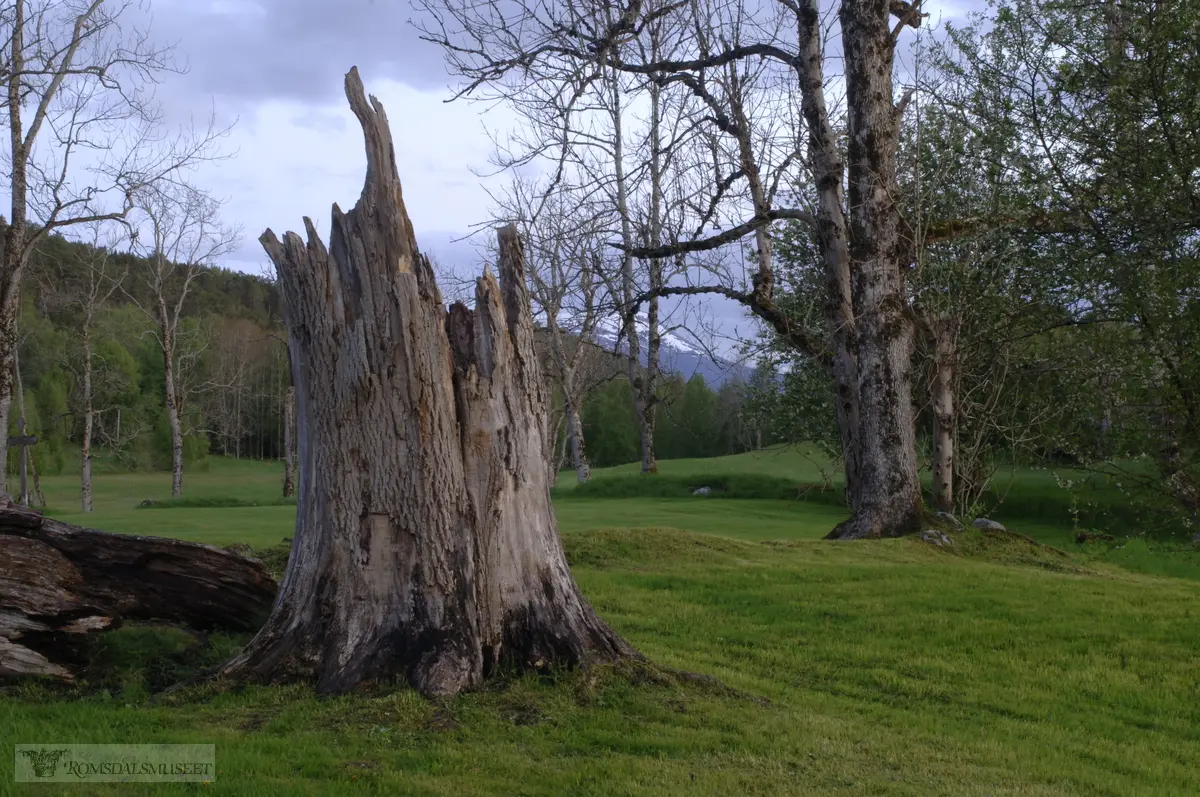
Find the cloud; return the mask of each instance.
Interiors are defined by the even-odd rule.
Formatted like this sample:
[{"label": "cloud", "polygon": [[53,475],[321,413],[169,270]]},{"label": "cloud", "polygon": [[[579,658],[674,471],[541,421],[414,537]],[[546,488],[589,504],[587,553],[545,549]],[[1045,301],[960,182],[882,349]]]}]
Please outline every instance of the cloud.
[{"label": "cloud", "polygon": [[[335,201],[346,211],[358,200],[366,167],[361,130],[343,97],[323,102],[278,99],[261,102],[234,130],[227,144],[238,151],[234,159],[205,166],[196,178],[226,202],[222,216],[244,227],[244,244],[226,265],[258,272],[267,262],[255,239],[268,226],[280,235],[287,230],[302,230],[302,218],[308,215],[323,234],[327,234],[331,207]],[[400,82],[363,75],[369,91],[378,97],[388,113],[408,209],[421,245],[457,269],[474,261],[471,248],[452,244],[452,240],[488,218],[490,207],[487,186],[495,187],[503,177],[481,177],[473,173],[486,171],[492,147],[483,129],[512,124],[512,117],[501,108],[445,102],[443,92],[418,90]]]},{"label": "cloud", "polygon": [[189,94],[218,97],[243,105],[264,99],[324,102],[337,96],[341,77],[353,64],[365,75],[399,81],[420,89],[444,88],[448,81],[440,48],[420,40],[408,21],[412,13],[407,3],[396,0],[155,0],[153,31],[164,40],[177,42],[178,54],[186,56],[190,69],[184,83]]}]

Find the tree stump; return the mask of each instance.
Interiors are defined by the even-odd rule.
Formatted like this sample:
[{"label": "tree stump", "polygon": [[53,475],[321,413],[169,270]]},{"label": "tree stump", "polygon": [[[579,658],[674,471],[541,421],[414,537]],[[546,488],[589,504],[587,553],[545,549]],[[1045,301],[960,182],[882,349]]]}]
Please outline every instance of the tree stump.
[{"label": "tree stump", "polygon": [[214,547],[170,539],[113,534],[63,523],[27,511],[4,509],[0,511],[0,677],[44,675],[70,680],[71,640],[82,634],[119,627],[124,619],[163,620],[202,630],[217,628],[244,631],[256,629],[269,612],[277,585],[260,563]]},{"label": "tree stump", "polygon": [[500,230],[499,280],[486,272],[476,283],[474,309],[458,303],[446,310],[428,259],[420,254],[405,207],[387,117],[376,98],[367,99],[356,68],[345,79],[345,93],[366,137],[367,171],[361,198],[348,214],[333,206],[329,247],[324,246],[309,218],[304,219],[308,242],[289,231],[281,242],[270,229],[259,238],[278,271],[296,395],[299,469],[298,517],[289,564],[272,615],[246,649],[223,668],[226,675],[267,681],[312,680],[320,691],[345,691],[366,680],[400,678],[428,696],[450,695],[476,686],[502,661],[533,670],[638,655],[588,606],[569,573],[552,510],[545,459],[548,419],[525,280],[522,246],[513,226]]}]

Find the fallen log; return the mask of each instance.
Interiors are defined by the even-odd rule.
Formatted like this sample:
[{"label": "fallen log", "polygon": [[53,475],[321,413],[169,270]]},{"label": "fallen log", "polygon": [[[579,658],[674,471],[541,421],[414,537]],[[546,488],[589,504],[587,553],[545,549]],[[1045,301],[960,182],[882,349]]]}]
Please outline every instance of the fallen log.
[{"label": "fallen log", "polygon": [[270,611],[278,585],[260,562],[211,546],[163,538],[114,534],[67,524],[28,511],[0,508],[0,678],[42,674],[70,681],[71,640],[83,634],[115,628],[125,620],[155,620],[179,624],[202,631],[217,629],[248,631],[257,629]]}]

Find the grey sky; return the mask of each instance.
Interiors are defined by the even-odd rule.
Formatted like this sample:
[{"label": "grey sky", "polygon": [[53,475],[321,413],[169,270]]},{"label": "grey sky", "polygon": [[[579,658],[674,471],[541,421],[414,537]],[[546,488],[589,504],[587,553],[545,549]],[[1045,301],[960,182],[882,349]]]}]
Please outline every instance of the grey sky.
[{"label": "grey sky", "polygon": [[[330,206],[335,200],[347,209],[357,199],[365,163],[359,131],[342,95],[342,77],[351,65],[358,66],[369,91],[379,97],[389,112],[410,212],[422,247],[461,272],[471,272],[476,259],[471,245],[450,243],[488,217],[489,203],[484,184],[500,182],[481,178],[475,172],[487,171],[492,146],[486,131],[505,133],[515,122],[505,109],[464,102],[447,103],[449,82],[438,47],[422,42],[408,21],[414,14],[406,0],[152,0],[155,35],[178,43],[178,55],[188,63],[189,74],[172,78],[160,94],[172,119],[205,118],[212,108],[223,121],[238,120],[227,143],[237,156],[204,169],[197,179],[225,202],[224,218],[243,229],[242,246],[224,265],[241,270],[262,271],[267,262],[256,240],[263,229],[300,229],[303,215],[311,216],[321,231],[327,229]],[[935,19],[959,17],[983,0],[927,0]],[[716,305],[711,310],[729,334],[751,329],[739,308]]]}]

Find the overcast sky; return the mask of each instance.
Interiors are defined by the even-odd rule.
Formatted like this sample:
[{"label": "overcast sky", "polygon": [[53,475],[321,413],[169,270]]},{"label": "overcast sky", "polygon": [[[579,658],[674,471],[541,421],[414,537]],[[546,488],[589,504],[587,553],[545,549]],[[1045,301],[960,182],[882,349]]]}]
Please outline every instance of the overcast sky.
[{"label": "overcast sky", "polygon": [[[462,273],[472,272],[475,258],[470,244],[451,244],[488,216],[489,202],[485,188],[491,145],[487,131],[504,133],[514,125],[514,117],[504,109],[461,101],[447,103],[450,84],[439,47],[420,41],[409,21],[414,13],[406,0],[152,0],[154,35],[178,43],[178,55],[187,61],[189,73],[171,78],[160,95],[172,120],[203,119],[213,108],[223,122],[237,121],[226,144],[236,157],[204,169],[198,180],[225,203],[224,219],[243,228],[242,246],[223,265],[259,273],[268,265],[256,238],[265,229],[301,229],[302,216],[311,216],[324,234],[333,201],[350,208],[360,192],[365,162],[361,134],[342,94],[342,78],[351,65],[357,65],[368,90],[385,104],[391,123],[406,197],[421,248]],[[984,0],[926,0],[933,17],[956,18]],[[716,310],[731,322],[743,316],[737,307]]]}]

